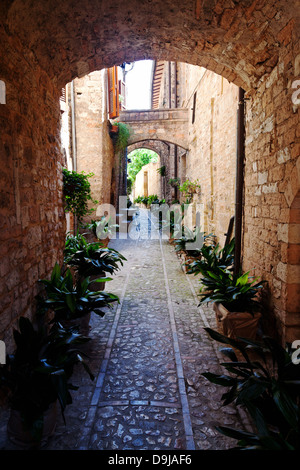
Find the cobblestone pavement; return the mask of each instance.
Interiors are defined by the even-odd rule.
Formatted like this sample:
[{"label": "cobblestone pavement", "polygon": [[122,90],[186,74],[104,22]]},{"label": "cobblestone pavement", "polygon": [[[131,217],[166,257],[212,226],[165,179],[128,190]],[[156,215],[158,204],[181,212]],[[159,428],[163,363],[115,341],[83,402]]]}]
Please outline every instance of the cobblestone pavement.
[{"label": "cobblestone pavement", "polygon": [[[106,290],[119,295],[120,302],[102,318],[92,315],[90,335],[91,340],[85,348],[95,379],[93,383],[82,370],[76,372],[73,382],[80,390],[73,392],[73,403],[66,410],[66,425],[59,419],[55,434],[46,448],[52,450],[219,450],[232,448],[234,442],[215,431],[215,424],[228,425],[245,429],[247,424],[245,417],[233,406],[221,407],[221,396],[225,389],[213,385],[200,375],[203,371],[220,372],[220,358],[217,345],[210,339],[204,330],[206,326],[215,327],[215,319],[211,308],[199,308],[196,294],[199,282],[194,276],[186,275],[183,271],[173,246],[164,240],[147,239],[147,234],[141,235],[138,239],[111,240],[110,246],[120,251],[127,259],[123,267],[106,286]],[[0,432],[0,449],[15,449],[6,437],[6,423],[8,411],[4,410],[1,417]]]}]

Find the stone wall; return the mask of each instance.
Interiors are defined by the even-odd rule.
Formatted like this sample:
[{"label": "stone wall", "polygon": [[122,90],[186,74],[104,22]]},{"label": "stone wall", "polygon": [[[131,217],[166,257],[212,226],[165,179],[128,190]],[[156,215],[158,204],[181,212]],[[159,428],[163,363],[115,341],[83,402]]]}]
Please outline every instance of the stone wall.
[{"label": "stone wall", "polygon": [[[235,211],[236,135],[237,111],[238,87],[230,83],[221,76],[200,67],[182,63],[176,63],[176,71],[173,63],[171,68],[167,62],[165,64],[160,97],[160,106],[175,105],[188,111],[187,136],[187,153],[178,154],[177,160],[177,175],[175,175],[174,162],[170,160],[172,177],[176,176],[180,178],[181,184],[186,180],[194,181],[199,180],[201,187],[201,196],[194,195],[193,203],[203,205],[202,220],[202,226],[205,232],[212,232],[216,234],[222,246],[229,222]],[[177,195],[184,203],[185,197],[177,191]],[[168,84],[173,84],[170,95]]]},{"label": "stone wall", "polygon": [[[264,327],[267,332],[292,342],[300,336],[299,298],[300,270],[298,223],[299,213],[297,196],[300,182],[299,143],[299,100],[295,91],[299,72],[299,56],[294,56],[290,44],[292,30],[286,29],[286,46],[277,65],[261,82],[256,93],[246,93],[246,115],[244,199],[244,217],[242,241],[242,269],[266,281]],[[178,162],[180,180],[200,180],[202,197],[194,198],[194,202],[204,203],[204,229],[217,235],[222,245],[230,218],[235,214],[236,153],[238,88],[222,77],[200,67],[177,63],[177,106],[190,109],[188,129],[189,151]],[[166,63],[162,83],[166,85],[160,97],[162,106],[168,104],[167,97],[169,93],[167,76],[170,70]],[[174,84],[174,71],[171,78]]]},{"label": "stone wall", "polygon": [[[114,186],[116,183],[113,174],[113,170],[115,163],[115,158],[112,140],[109,135],[109,126],[107,110],[106,75],[106,71],[102,70],[89,74],[82,78],[74,80],[75,113],[76,150],[77,172],[93,173],[93,176],[88,180],[91,184],[91,192],[93,199],[97,200],[100,204],[110,204]],[[91,203],[90,207],[97,208],[97,205]],[[95,217],[96,213],[91,216]]]},{"label": "stone wall", "polygon": [[1,222],[0,245],[0,303],[1,307],[0,320],[0,338],[6,342],[8,353],[12,346],[12,327],[16,327],[20,315],[30,316],[35,313],[35,296],[38,292],[38,279],[48,277],[52,270],[56,261],[61,262],[62,258],[65,230],[65,220],[62,203],[62,161],[60,151],[60,137],[59,133],[60,113],[59,98],[60,92],[42,69],[33,63],[29,65],[28,57],[24,57],[22,45],[15,40],[12,48],[12,40],[0,28],[0,60],[1,66],[0,79],[6,84],[6,104],[0,104],[0,147],[1,165],[0,182],[1,186],[0,199]]},{"label": "stone wall", "polygon": [[157,195],[159,199],[162,199],[162,179],[160,175],[157,171],[161,166],[160,161],[156,162],[152,162],[148,164],[143,166],[142,168],[136,176],[133,193],[134,197],[135,198],[139,196],[144,196]]},{"label": "stone wall", "polygon": [[[292,294],[291,285],[299,286],[300,277],[299,268],[300,263],[299,250],[294,245],[299,245],[299,236],[296,244],[294,239],[289,238],[292,231],[297,231],[299,226],[293,226],[295,213],[293,205],[298,193],[300,181],[299,172],[300,167],[299,158],[300,153],[299,138],[299,106],[293,96],[295,80],[300,75],[299,64],[299,55],[295,57],[291,41],[291,32],[288,28],[285,32],[285,46],[279,61],[270,74],[262,80],[256,94],[250,97],[247,103],[246,128],[245,202],[244,235],[244,268],[267,280],[270,294],[268,300],[270,310],[275,313],[275,322],[273,326],[280,336],[292,341],[300,337],[300,309],[299,298],[296,294],[297,286]],[[288,305],[290,295],[294,295],[294,303],[293,312],[289,312]],[[295,253],[291,260],[291,249]]]}]

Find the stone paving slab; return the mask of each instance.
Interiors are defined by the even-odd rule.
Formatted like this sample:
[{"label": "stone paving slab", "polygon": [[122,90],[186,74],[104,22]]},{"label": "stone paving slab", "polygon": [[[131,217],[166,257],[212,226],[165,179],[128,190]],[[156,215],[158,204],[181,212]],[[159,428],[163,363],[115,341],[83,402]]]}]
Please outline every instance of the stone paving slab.
[{"label": "stone paving slab", "polygon": [[[220,372],[220,359],[216,346],[202,328],[209,326],[215,328],[214,314],[211,308],[199,308],[196,294],[199,284],[197,278],[186,275],[183,271],[174,249],[168,242],[157,239],[149,240],[145,237],[134,240],[112,240],[110,246],[120,251],[127,259],[123,267],[106,286],[107,290],[118,295],[121,301],[102,318],[92,315],[90,336],[92,340],[84,348],[89,357],[89,364],[95,376],[93,383],[81,370],[76,372],[73,383],[79,386],[79,390],[73,393],[73,404],[68,407],[65,414],[67,425],[60,418],[55,434],[46,448],[50,450],[223,450],[232,447],[235,442],[219,434],[215,429],[216,424],[228,425],[246,429],[248,424],[245,417],[233,406],[221,407],[221,396],[224,390],[211,384],[200,374],[205,371]],[[6,437],[7,410],[1,410],[0,449],[15,449]]]}]

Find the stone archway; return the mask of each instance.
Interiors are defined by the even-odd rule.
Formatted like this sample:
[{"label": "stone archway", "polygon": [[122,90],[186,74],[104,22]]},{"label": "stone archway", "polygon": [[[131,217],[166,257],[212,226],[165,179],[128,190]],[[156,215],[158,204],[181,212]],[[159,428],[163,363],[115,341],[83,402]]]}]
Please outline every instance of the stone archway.
[{"label": "stone archway", "polygon": [[[44,0],[40,2],[29,0],[3,0],[0,7],[0,61],[1,65],[0,80],[5,84],[5,96],[0,99],[0,150],[2,167],[1,208],[2,217],[1,276],[2,331],[6,332],[20,314],[30,315],[36,290],[36,281],[49,275],[55,262],[61,260],[65,233],[62,198],[61,157],[59,143],[59,124],[60,118],[59,99],[61,87],[74,78],[123,62],[151,58],[158,60],[176,60],[206,67],[247,90],[246,124],[245,203],[243,248],[244,266],[269,281],[272,295],[274,275],[283,258],[277,237],[278,223],[282,223],[286,202],[284,195],[285,186],[299,153],[299,105],[292,100],[293,84],[299,75],[299,12],[286,0],[275,2],[242,0],[238,2],[187,0],[150,0],[146,2],[86,0],[79,4],[73,1]],[[275,297],[275,311],[282,308]],[[282,290],[278,299],[284,298]]]},{"label": "stone archway", "polygon": [[292,11],[288,0],[282,0],[274,4],[267,1],[254,1],[226,2],[222,0],[215,2],[187,0],[183,2],[178,0],[135,2],[109,1],[104,5],[101,0],[91,1],[87,0],[77,6],[72,0],[62,2],[45,0],[37,4],[30,0],[16,0],[12,2],[5,2],[1,9],[5,24],[12,37],[16,37],[27,51],[28,59],[38,64],[61,87],[73,78],[82,76],[94,71],[127,61],[162,57],[167,60],[187,61],[210,69],[248,90],[256,87],[263,76],[271,72],[279,59],[281,45],[288,42],[289,37],[295,28],[299,13]]}]

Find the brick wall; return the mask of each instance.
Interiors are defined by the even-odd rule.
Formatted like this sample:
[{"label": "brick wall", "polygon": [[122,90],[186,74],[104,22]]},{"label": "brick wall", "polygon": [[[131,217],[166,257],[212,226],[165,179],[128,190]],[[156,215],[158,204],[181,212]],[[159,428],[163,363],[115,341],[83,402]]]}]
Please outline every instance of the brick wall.
[{"label": "brick wall", "polygon": [[[203,203],[202,226],[207,233],[212,232],[216,234],[221,244],[223,244],[230,219],[235,213],[236,134],[238,87],[230,83],[221,76],[200,67],[182,63],[177,63],[177,76],[175,76],[174,63],[170,69],[169,63],[165,63],[160,100],[160,106],[168,107],[169,101],[169,80],[168,76],[171,70],[171,82],[173,86],[171,90],[171,104],[175,104],[174,94],[178,94],[176,103],[179,108],[186,108],[188,112],[187,139],[188,152],[178,157],[178,175],[182,183],[187,179],[194,181],[198,179],[201,185],[201,197],[194,196],[193,203]],[[175,177],[174,164],[170,159],[172,177]],[[174,89],[174,82],[177,82],[176,93]],[[184,201],[183,194],[180,201]]]},{"label": "brick wall", "polygon": [[[299,225],[293,225],[293,216],[297,218],[295,205],[300,182],[299,173],[299,105],[294,105],[292,97],[292,84],[299,74],[299,59],[295,55],[289,39],[278,63],[269,75],[262,82],[256,93],[247,103],[247,124],[245,180],[244,259],[244,269],[250,270],[268,281],[269,291],[268,304],[271,312],[275,314],[273,328],[289,341],[299,338],[300,311],[299,292],[300,275],[299,270],[299,247],[292,237],[292,232],[299,231]],[[292,311],[288,308],[289,302],[293,304]]]},{"label": "brick wall", "polygon": [[[206,232],[214,232],[222,245],[224,241],[224,234],[227,230],[230,218],[234,215],[235,193],[236,131],[236,117],[238,88],[220,76],[204,69],[184,64],[179,64],[179,77],[183,75],[184,80],[180,80],[180,90],[190,111],[189,120],[189,151],[186,158],[186,178],[192,181],[199,179],[201,186],[201,196],[200,200],[204,206],[204,228]],[[195,110],[190,109],[194,106],[194,95],[195,97]]]},{"label": "brick wall", "polygon": [[0,34],[0,58],[1,66],[0,79],[4,81],[6,86],[6,104],[0,104],[0,146],[1,166],[0,181],[1,187],[0,198],[1,202],[0,265],[0,337],[5,340],[8,350],[11,344],[11,327],[16,325],[19,315],[32,315],[35,311],[35,296],[38,292],[37,281],[49,275],[56,261],[61,261],[65,229],[65,220],[62,205],[62,182],[59,128],[60,116],[59,100],[60,90],[57,90],[45,72],[36,66],[29,66],[29,62],[22,54],[22,45],[16,41],[11,49],[11,40],[1,29]]},{"label": "brick wall", "polygon": [[[77,78],[74,82],[75,98],[75,112],[76,138],[77,146],[76,150],[77,160],[77,171],[84,171],[88,173],[92,172],[95,175],[90,178],[92,197],[99,201],[99,205],[111,203],[112,184],[116,184],[112,177],[112,173],[115,163],[114,150],[112,140],[109,135],[106,93],[106,70],[94,72],[82,78]],[[95,204],[90,204],[91,207],[96,208]],[[95,217],[95,212],[91,217]]]}]

